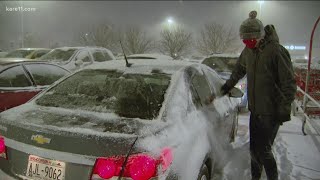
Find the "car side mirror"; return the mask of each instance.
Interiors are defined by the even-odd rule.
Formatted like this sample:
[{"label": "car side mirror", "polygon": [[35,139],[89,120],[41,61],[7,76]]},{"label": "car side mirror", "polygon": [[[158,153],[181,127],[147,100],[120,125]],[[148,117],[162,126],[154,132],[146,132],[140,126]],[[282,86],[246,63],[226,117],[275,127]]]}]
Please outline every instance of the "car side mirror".
[{"label": "car side mirror", "polygon": [[244,94],[241,90],[235,87],[233,87],[229,92],[229,96],[232,97],[237,98],[241,98]]},{"label": "car side mirror", "polygon": [[84,62],[80,59],[76,59],[75,64],[77,66],[81,66]]}]

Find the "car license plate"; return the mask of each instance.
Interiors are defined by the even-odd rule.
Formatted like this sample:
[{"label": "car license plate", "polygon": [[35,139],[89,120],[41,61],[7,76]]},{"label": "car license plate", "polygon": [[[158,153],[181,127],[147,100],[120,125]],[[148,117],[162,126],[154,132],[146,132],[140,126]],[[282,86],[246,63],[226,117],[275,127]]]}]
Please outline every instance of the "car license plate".
[{"label": "car license plate", "polygon": [[47,159],[32,155],[29,156],[29,157],[26,175],[27,177],[31,177],[32,179],[47,180],[64,180],[65,172],[65,162],[61,162],[61,161]]}]

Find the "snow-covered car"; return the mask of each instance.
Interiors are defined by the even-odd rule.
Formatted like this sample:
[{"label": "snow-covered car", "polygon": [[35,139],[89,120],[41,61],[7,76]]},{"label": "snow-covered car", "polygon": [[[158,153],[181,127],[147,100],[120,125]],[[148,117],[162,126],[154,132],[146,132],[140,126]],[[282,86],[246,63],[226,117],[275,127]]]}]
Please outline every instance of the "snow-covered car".
[{"label": "snow-covered car", "polygon": [[51,51],[51,49],[39,49],[37,50],[36,50],[32,52],[28,55],[24,58],[33,59],[37,59],[41,57]]},{"label": "snow-covered car", "polygon": [[6,52],[1,49],[0,50],[0,58],[2,58],[8,53]]},{"label": "snow-covered car", "polygon": [[53,64],[31,60],[26,59],[12,58],[8,58],[0,60],[0,112],[22,104],[29,100],[41,91],[46,88],[54,82],[64,76],[70,73],[69,71],[63,68]]},{"label": "snow-covered car", "polygon": [[9,53],[7,52],[0,52],[0,58],[6,57],[5,56]]},{"label": "snow-covered car", "polygon": [[[86,67],[61,80],[24,105],[3,112],[0,117],[0,157],[0,166],[2,171],[11,176],[25,179],[86,180],[121,179],[146,180],[165,179],[169,180],[180,179],[209,179],[214,175],[214,170],[223,160],[224,149],[235,136],[237,120],[236,98],[242,95],[241,89],[233,88],[232,97],[220,95],[220,87],[223,83],[216,72],[204,65],[198,63],[194,64],[181,61],[166,61],[134,60],[132,66],[126,67],[123,61],[111,61]],[[217,95],[210,104],[207,98],[212,94]]]},{"label": "snow-covered car", "polygon": [[127,56],[127,59],[144,59],[148,60],[146,59],[153,60],[173,60],[173,58],[169,56],[160,54],[135,54]]},{"label": "snow-covered car", "polygon": [[115,60],[113,53],[109,50],[105,48],[99,47],[60,47],[62,48],[58,48],[54,49],[48,53],[38,59],[40,60],[47,61],[58,64],[59,65],[71,71],[74,71],[94,63],[99,63],[112,60]]},{"label": "snow-covered car", "polygon": [[10,52],[3,57],[8,58],[24,58],[33,59],[38,58],[47,53],[51,50],[50,49],[44,48],[19,48],[21,49],[17,49]]},{"label": "snow-covered car", "polygon": [[[213,54],[208,57],[204,58],[201,62],[203,64],[207,65],[218,73],[222,79],[226,80],[229,79],[230,75],[231,75],[239,56],[240,55],[224,54]],[[242,90],[244,94],[239,105],[240,110],[247,110],[248,101],[247,94],[247,82],[246,77],[244,77],[237,83],[236,87]]]}]

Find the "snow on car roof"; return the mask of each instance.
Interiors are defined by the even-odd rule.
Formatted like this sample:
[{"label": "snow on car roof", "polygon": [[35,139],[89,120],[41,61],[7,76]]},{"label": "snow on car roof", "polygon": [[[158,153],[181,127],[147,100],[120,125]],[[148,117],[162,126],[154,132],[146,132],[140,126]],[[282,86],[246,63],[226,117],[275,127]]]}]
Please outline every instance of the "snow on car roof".
[{"label": "snow on car roof", "polygon": [[224,57],[233,58],[237,58],[241,55],[237,54],[212,54],[208,56],[205,58],[212,57]]},{"label": "snow on car roof", "polygon": [[19,63],[27,64],[31,64],[29,63],[36,64],[49,64],[60,67],[61,68],[69,72],[70,72],[70,71],[56,64],[44,61],[31,59],[21,58],[0,58],[0,71],[1,71],[9,67],[11,66],[9,65],[16,64],[21,64]]},{"label": "snow on car roof", "polygon": [[52,50],[48,48],[18,48],[20,49],[15,49],[18,50]]},{"label": "snow on car roof", "polygon": [[138,58],[140,57],[144,59],[147,58],[153,59],[168,60],[173,60],[173,58],[172,57],[160,54],[132,54],[134,55],[130,55],[126,57],[129,58],[133,57]]},{"label": "snow on car roof", "polygon": [[17,63],[22,62],[32,62],[30,61],[34,62],[35,60],[24,58],[0,58],[0,65],[4,65]]},{"label": "snow on car roof", "polygon": [[230,58],[237,58],[241,55],[237,54],[211,54],[211,55],[200,57],[191,57],[188,59],[186,61],[198,63],[203,63],[201,62],[208,58],[215,57]]},{"label": "snow on car roof", "polygon": [[72,50],[81,49],[85,47],[57,47],[59,48],[54,48],[57,49],[65,51]]},{"label": "snow on car roof", "polygon": [[66,51],[70,50],[71,49],[107,49],[103,47],[88,46],[80,46],[76,47],[59,47],[54,49],[60,49]]},{"label": "snow on car roof", "polygon": [[97,64],[94,64],[86,67],[83,69],[110,69],[110,70],[114,69],[122,71],[128,73],[137,73],[148,74],[152,72],[154,70],[159,70],[163,72],[163,73],[172,74],[182,68],[189,65],[193,64],[195,64],[190,62],[184,61],[161,60],[158,61],[142,60],[138,59],[133,61],[128,60],[129,63],[133,63],[131,67],[126,67],[125,62],[125,60],[117,60],[109,61]]}]

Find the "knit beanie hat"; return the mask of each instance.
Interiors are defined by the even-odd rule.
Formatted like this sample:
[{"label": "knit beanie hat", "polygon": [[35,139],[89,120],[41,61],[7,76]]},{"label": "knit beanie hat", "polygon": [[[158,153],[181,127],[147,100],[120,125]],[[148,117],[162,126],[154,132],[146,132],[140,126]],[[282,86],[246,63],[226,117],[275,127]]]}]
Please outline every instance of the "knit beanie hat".
[{"label": "knit beanie hat", "polygon": [[239,30],[241,40],[242,39],[257,39],[261,38],[265,35],[263,23],[258,19],[256,18],[257,14],[257,12],[255,11],[251,11],[249,14],[249,18],[242,22],[242,23]]}]

